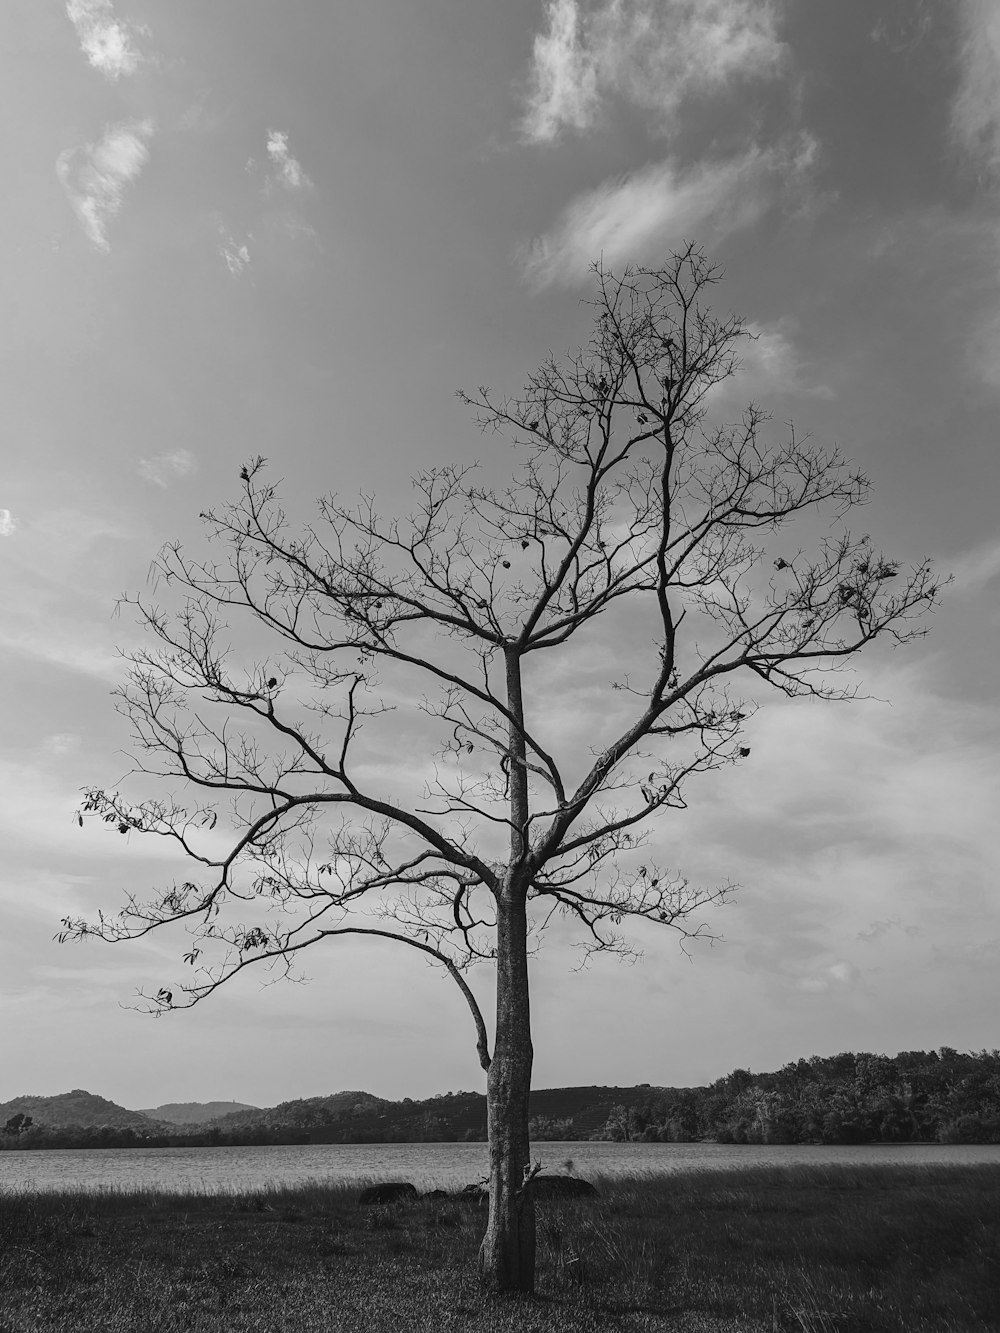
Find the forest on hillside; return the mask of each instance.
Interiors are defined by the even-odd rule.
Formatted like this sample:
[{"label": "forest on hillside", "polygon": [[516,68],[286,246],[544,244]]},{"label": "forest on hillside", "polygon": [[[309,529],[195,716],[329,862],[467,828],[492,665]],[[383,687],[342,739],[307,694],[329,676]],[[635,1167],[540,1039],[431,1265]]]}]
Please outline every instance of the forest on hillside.
[{"label": "forest on hillside", "polygon": [[648,1141],[710,1140],[728,1143],[775,1144],[811,1143],[842,1144],[877,1142],[1000,1143],[1000,1051],[963,1054],[944,1046],[937,1051],[908,1051],[893,1057],[865,1053],[801,1059],[773,1073],[755,1074],[740,1068],[706,1088],[662,1091],[642,1102],[617,1106],[600,1133],[601,1138]]},{"label": "forest on hillside", "polygon": [[[707,1141],[750,1144],[963,1143],[1000,1143],[1000,1051],[963,1053],[944,1046],[936,1051],[908,1051],[894,1057],[860,1052],[799,1060],[769,1074],[739,1069],[704,1088],[586,1087],[540,1090],[531,1093],[531,1129],[533,1140],[668,1142]],[[359,1091],[289,1101],[271,1109],[241,1111],[202,1125],[172,1128],[161,1124],[41,1124],[22,1114],[11,1116],[0,1133],[1,1149],[194,1146],[355,1142],[483,1141],[486,1136],[485,1096],[476,1092],[452,1092],[421,1101],[388,1101]]]}]

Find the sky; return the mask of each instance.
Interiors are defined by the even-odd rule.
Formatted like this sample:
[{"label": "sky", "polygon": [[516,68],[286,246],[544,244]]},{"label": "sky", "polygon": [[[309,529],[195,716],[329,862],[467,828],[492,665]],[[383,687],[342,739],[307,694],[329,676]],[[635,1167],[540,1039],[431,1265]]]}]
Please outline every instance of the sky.
[{"label": "sky", "polygon": [[[116,601],[145,587],[151,559],[171,539],[200,548],[199,511],[236,496],[240,465],[265,454],[294,517],[309,520],[319,494],[376,492],[387,512],[406,509],[411,475],[428,466],[477,460],[487,446],[454,393],[484,383],[515,393],[550,348],[559,355],[587,338],[591,262],[654,264],[693,238],[726,268],[715,304],[741,312],[756,333],[725,403],[753,398],[821,444],[837,444],[872,477],[874,498],[859,520],[892,555],[955,575],[924,639],[895,653],[875,648],[857,662],[860,702],[767,701],[750,723],[753,762],[701,780],[685,813],[665,816],[654,849],[698,884],[738,881],[736,901],[711,915],[716,941],[683,955],[670,935],[638,931],[639,963],[600,958],[581,971],[569,936],[557,933],[532,965],[535,1085],[700,1085],[739,1067],[765,1071],[814,1053],[998,1046],[1000,723],[995,664],[1000,652],[1000,11],[991,0],[541,0],[377,0],[338,6],[307,0],[10,0],[0,61],[6,200],[0,217],[0,400],[5,428],[0,464],[0,1099],[83,1087],[131,1107],[224,1097],[261,1105],[354,1087],[392,1098],[484,1087],[468,1013],[455,986],[416,954],[370,942],[309,952],[302,986],[247,975],[192,1010],[154,1019],[133,1010],[135,992],[176,974],[184,935],[120,944],[54,942],[62,916],[111,911],[174,871],[139,839],[75,822],[83,786],[114,787],[129,768],[129,733],[110,696],[141,634]],[[481,969],[470,980],[488,1008],[491,978]],[[614,672],[613,642],[594,659]]]}]

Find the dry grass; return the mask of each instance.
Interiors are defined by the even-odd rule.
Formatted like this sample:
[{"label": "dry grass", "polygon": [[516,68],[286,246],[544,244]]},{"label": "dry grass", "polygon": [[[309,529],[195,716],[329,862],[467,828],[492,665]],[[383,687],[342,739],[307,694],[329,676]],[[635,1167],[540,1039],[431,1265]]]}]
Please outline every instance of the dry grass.
[{"label": "dry grass", "polygon": [[754,1168],[601,1182],[597,1201],[551,1202],[538,1208],[539,1258],[538,1295],[532,1300],[486,1301],[475,1284],[475,1256],[485,1220],[481,1204],[450,1198],[359,1210],[356,1185],[321,1185],[239,1194],[169,1195],[141,1192],[0,1195],[0,1333],[382,1333],[450,1329],[500,1333],[671,1329],[675,1333],[889,1333],[963,1333],[1000,1328],[1000,1167],[844,1167]]}]

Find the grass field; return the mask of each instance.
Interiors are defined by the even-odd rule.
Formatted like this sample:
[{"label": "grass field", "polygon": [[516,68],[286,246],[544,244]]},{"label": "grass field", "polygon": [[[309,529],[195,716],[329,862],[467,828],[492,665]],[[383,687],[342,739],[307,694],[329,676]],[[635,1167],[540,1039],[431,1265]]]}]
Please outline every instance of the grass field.
[{"label": "grass field", "polygon": [[354,1187],[316,1185],[235,1195],[122,1192],[0,1195],[0,1333],[390,1333],[439,1330],[563,1332],[670,1329],[678,1333],[754,1331],[960,1333],[1000,1329],[1000,1166],[859,1168],[837,1166],[751,1169],[601,1181],[598,1200],[538,1204],[539,1287],[534,1300],[485,1301],[475,1283],[475,1258],[485,1219],[481,1203],[450,1198],[359,1209]]}]

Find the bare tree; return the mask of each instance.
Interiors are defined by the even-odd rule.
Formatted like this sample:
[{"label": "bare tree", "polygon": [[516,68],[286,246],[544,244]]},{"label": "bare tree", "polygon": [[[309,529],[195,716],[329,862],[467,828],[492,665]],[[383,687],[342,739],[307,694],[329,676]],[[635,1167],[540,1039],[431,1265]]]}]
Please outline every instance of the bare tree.
[{"label": "bare tree", "polygon": [[[692,245],[659,269],[629,268],[619,278],[597,266],[593,332],[587,347],[561,361],[547,358],[517,398],[461,394],[483,430],[515,444],[513,479],[501,488],[479,481],[477,470],[446,466],[415,478],[416,509],[407,519],[383,519],[370,497],[351,507],[323,498],[316,524],[293,530],[259,457],[243,470],[240,498],[204,517],[213,558],[197,560],[173,543],[154,565],[160,586],[179,592],[169,613],[143,597],[127,598],[154,645],[132,654],[119,705],[135,733],[138,773],[179,784],[182,796],[137,800],[88,788],[81,813],[171,841],[194,863],[193,877],[95,922],[66,919],[62,938],[134,939],[179,921],[191,932],[188,979],[142,997],[153,1012],[193,1006],[250,966],[289,968],[303,949],[351,936],[396,940],[432,958],[457,982],[474,1018],[480,1063],[487,1073],[491,1208],[479,1264],[490,1289],[532,1291],[536,1258],[527,1114],[532,1062],[527,958],[553,915],[576,922],[587,951],[626,951],[625,918],[663,924],[688,939],[706,933],[702,909],[725,900],[730,886],[701,891],[640,852],[653,820],[684,805],[688,779],[748,757],[742,729],[765,685],[791,696],[850,698],[834,669],[873,639],[909,640],[938,589],[926,562],[904,571],[844,527],[845,513],[865,501],[868,481],[841,459],[790,434],[771,443],[766,415],[752,403],[735,424],[711,425],[714,387],[734,374],[746,326],[736,315],[718,319],[703,302],[721,273]],[[564,670],[590,663],[599,634],[614,633],[622,661],[603,710],[566,738],[550,725],[552,661]],[[428,747],[416,791],[371,760],[403,740]],[[494,1040],[465,973],[479,961],[496,967]],[[238,616],[271,641],[269,655],[251,663],[226,642]],[[747,680],[747,701],[730,692],[735,677]]]}]

